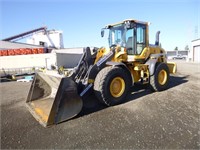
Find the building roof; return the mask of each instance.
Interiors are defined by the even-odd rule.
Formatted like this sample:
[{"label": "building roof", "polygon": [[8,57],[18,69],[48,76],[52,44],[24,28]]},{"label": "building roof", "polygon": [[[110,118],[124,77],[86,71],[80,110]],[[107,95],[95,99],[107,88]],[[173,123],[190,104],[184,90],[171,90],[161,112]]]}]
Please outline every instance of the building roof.
[{"label": "building roof", "polygon": [[192,40],[192,42],[194,42],[200,40],[200,38],[198,39]]},{"label": "building roof", "polygon": [[0,41],[0,48],[1,50],[5,49],[9,49],[24,48],[43,48],[43,46],[39,45],[34,45],[23,43],[12,42],[6,41]]}]

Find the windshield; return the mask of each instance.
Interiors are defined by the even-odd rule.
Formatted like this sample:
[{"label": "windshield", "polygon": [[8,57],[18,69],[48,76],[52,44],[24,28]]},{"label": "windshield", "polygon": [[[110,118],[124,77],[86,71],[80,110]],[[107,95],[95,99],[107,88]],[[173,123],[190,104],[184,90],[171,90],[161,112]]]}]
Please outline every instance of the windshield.
[{"label": "windshield", "polygon": [[116,45],[120,45],[121,47],[125,47],[126,35],[126,29],[123,24],[119,24],[121,25],[114,26],[110,28],[109,33],[109,46]]},{"label": "windshield", "polygon": [[109,36],[108,41],[109,39],[109,44],[110,48],[112,45],[118,45],[122,47],[126,48],[127,54],[130,55],[140,55],[143,50],[146,46],[146,25],[141,24],[137,23],[139,24],[132,24],[130,28],[127,24],[120,24],[109,27],[111,28],[106,28],[109,29]]}]

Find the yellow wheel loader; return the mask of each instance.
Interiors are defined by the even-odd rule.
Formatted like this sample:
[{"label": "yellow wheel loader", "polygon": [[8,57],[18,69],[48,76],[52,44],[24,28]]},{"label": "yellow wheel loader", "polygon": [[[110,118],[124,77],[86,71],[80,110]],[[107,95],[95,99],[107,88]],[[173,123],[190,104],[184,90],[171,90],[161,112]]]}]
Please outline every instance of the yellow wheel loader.
[{"label": "yellow wheel loader", "polygon": [[176,63],[167,63],[165,50],[159,46],[159,30],[156,35],[156,40],[154,45],[149,45],[149,23],[130,19],[114,24],[110,24],[101,30],[101,35],[103,38],[105,29],[109,31],[109,48],[104,47],[91,49],[88,47],[84,48],[84,52],[77,66],[72,71],[67,73],[67,76],[53,75],[46,73],[37,73],[35,76],[30,89],[26,103],[28,108],[35,118],[45,127],[65,121],[77,115],[81,111],[83,103],[82,99],[87,96],[89,92],[93,91],[97,98],[103,103],[108,106],[116,105],[122,103],[126,98],[131,86],[136,86],[139,84],[147,84],[154,91],[161,91],[168,88],[169,78],[169,74],[173,74],[176,73]]}]

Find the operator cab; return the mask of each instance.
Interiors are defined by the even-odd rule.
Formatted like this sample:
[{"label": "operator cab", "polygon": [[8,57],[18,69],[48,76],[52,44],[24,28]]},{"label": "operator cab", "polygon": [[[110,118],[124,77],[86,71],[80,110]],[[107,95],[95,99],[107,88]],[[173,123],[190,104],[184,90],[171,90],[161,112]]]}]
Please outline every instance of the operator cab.
[{"label": "operator cab", "polygon": [[109,29],[109,39],[108,37],[109,46],[117,45],[121,46],[122,50],[124,48],[127,52],[128,56],[132,55],[141,55],[142,52],[144,48],[148,46],[148,30],[148,22],[142,22],[134,20],[126,20],[122,22],[121,23],[113,24],[106,26],[102,31],[102,38],[104,34],[104,29]]}]

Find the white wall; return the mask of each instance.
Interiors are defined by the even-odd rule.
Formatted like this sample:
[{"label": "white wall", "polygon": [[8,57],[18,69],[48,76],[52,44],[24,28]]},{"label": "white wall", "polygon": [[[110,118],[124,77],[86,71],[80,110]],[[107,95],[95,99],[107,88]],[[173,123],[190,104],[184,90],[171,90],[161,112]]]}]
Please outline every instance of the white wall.
[{"label": "white wall", "polygon": [[83,48],[67,48],[69,49],[53,50],[52,53],[44,54],[40,54],[24,55],[6,56],[1,56],[0,59],[0,71],[2,68],[6,69],[21,68],[30,67],[28,68],[37,67],[47,67],[49,70],[51,67],[51,65],[55,65],[59,67],[59,66],[63,66],[66,68],[71,68],[76,67],[83,53]]},{"label": "white wall", "polygon": [[0,59],[0,69],[4,68],[5,69],[19,68],[30,67],[47,67],[49,70],[51,67],[51,65],[55,65],[59,67],[59,66],[63,66],[67,68],[71,68],[75,67],[78,63],[83,53],[83,48],[69,48],[67,49],[57,50],[53,50],[52,53],[44,54],[39,54],[25,55],[7,56],[1,56]]},{"label": "white wall", "polygon": [[0,69],[5,68],[9,69],[12,68],[16,68],[33,67],[48,67],[52,64],[55,64],[56,60],[56,54],[54,53],[51,53],[47,54],[40,54],[24,55],[8,56],[4,56],[0,57]]},{"label": "white wall", "polygon": [[194,47],[199,46],[200,46],[200,39],[199,39],[192,41],[191,48],[189,55],[189,56],[191,60],[189,61],[193,61],[194,59],[194,54],[195,56],[194,51]]}]

